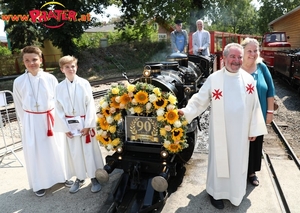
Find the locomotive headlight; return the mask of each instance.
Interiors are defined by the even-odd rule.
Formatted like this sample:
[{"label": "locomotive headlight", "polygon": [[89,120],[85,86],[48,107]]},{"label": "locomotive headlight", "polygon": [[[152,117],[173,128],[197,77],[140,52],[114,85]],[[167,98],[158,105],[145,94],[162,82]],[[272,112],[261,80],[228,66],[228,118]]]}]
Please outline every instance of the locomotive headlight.
[{"label": "locomotive headlight", "polygon": [[119,146],[119,147],[116,148],[116,152],[120,154],[121,153],[123,152],[123,148]]},{"label": "locomotive headlight", "polygon": [[151,74],[151,67],[148,65],[147,64],[144,68],[143,75],[145,77],[149,77]]},{"label": "locomotive headlight", "polygon": [[160,152],[161,157],[163,158],[167,158],[169,154],[168,153],[168,152],[164,150]]},{"label": "locomotive headlight", "polygon": [[145,77],[149,77],[151,74],[151,70],[144,70],[143,75]]}]

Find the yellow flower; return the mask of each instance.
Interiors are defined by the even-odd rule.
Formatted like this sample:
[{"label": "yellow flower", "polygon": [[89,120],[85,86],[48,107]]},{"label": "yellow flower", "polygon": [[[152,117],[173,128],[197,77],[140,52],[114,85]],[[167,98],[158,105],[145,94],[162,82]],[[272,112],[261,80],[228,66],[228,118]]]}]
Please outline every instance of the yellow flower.
[{"label": "yellow flower", "polygon": [[109,132],[114,133],[116,132],[116,126],[114,125],[109,127]]},{"label": "yellow flower", "polygon": [[156,87],[156,88],[153,89],[154,94],[156,94],[156,96],[160,97],[161,95],[160,89]]},{"label": "yellow flower", "polygon": [[134,92],[135,90],[135,85],[129,84],[127,87],[128,92]]},{"label": "yellow flower", "polygon": [[172,139],[175,141],[177,141],[181,139],[181,137],[183,137],[184,132],[182,128],[175,128],[171,130],[172,134]]},{"label": "yellow flower", "polygon": [[166,131],[164,128],[160,128],[160,135],[164,137],[165,137],[167,132]]},{"label": "yellow flower", "polygon": [[188,121],[185,119],[186,120],[182,121],[182,125],[185,126],[189,125],[188,124]]},{"label": "yellow flower", "polygon": [[138,114],[143,112],[143,108],[138,106],[137,106],[135,107],[134,108],[134,112]]},{"label": "yellow flower", "polygon": [[168,98],[168,100],[170,103],[175,105],[177,103],[177,99],[174,95],[170,94]]},{"label": "yellow flower", "polygon": [[107,122],[105,117],[101,118],[99,118],[98,121],[99,124],[101,129],[104,130],[108,130],[109,126],[109,124]]},{"label": "yellow flower", "polygon": [[118,146],[120,143],[120,138],[115,138],[111,143],[114,147]]},{"label": "yellow flower", "polygon": [[108,107],[106,108],[102,108],[101,113],[106,117],[110,115],[111,113],[110,112],[110,108]]},{"label": "yellow flower", "polygon": [[157,121],[159,121],[159,122],[164,120],[164,116],[157,116]]},{"label": "yellow flower", "polygon": [[168,146],[168,150],[172,153],[177,153],[182,149],[180,144],[179,143],[175,144],[176,143],[172,143]]},{"label": "yellow flower", "polygon": [[115,95],[119,94],[119,88],[115,87],[116,88],[112,88],[111,92],[113,92],[111,93]]},{"label": "yellow flower", "polygon": [[105,146],[106,146],[111,143],[111,139],[108,137],[105,138],[100,135],[97,136],[98,141],[99,141]]},{"label": "yellow flower", "polygon": [[162,98],[158,98],[157,100],[153,102],[153,106],[154,104],[155,109],[164,108],[166,107],[168,103],[165,99]]},{"label": "yellow flower", "polygon": [[165,117],[168,123],[172,124],[179,119],[179,117],[177,111],[178,110],[172,110],[168,111],[165,115]]},{"label": "yellow flower", "polygon": [[110,106],[115,108],[118,109],[120,108],[119,104],[120,103],[116,102],[116,97],[112,97],[111,100]]},{"label": "yellow flower", "polygon": [[131,101],[131,99],[127,93],[123,94],[120,98],[120,103],[125,105]]},{"label": "yellow flower", "polygon": [[137,103],[142,104],[146,104],[148,101],[148,93],[144,91],[140,91],[138,92],[134,95],[135,101],[136,99]]},{"label": "yellow flower", "polygon": [[119,113],[114,116],[114,120],[119,121],[121,118],[121,113]]}]

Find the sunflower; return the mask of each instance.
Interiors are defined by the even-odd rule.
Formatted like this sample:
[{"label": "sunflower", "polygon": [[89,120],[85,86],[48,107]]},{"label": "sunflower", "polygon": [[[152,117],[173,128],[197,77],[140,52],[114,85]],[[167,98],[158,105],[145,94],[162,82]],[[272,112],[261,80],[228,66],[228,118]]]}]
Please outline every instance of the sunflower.
[{"label": "sunflower", "polygon": [[137,92],[134,96],[134,97],[137,102],[137,103],[142,104],[146,104],[148,101],[148,93],[145,91],[141,91]]},{"label": "sunflower", "polygon": [[125,105],[131,101],[132,100],[130,96],[129,98],[129,95],[127,93],[123,94],[120,98],[120,103],[124,105]]},{"label": "sunflower", "polygon": [[172,139],[175,141],[178,141],[179,140],[183,137],[184,133],[183,129],[181,128],[173,128],[171,131],[172,135]]},{"label": "sunflower", "polygon": [[99,135],[98,134],[97,138],[102,144],[106,146],[107,145],[111,143],[111,139],[108,137],[103,137]]},{"label": "sunflower", "polygon": [[104,116],[106,117],[110,115],[110,109],[108,106],[107,108],[103,108],[101,111]]},{"label": "sunflower", "polygon": [[168,150],[172,153],[177,153],[182,150],[182,148],[180,144],[179,143],[175,144],[176,143],[171,143],[168,148]]},{"label": "sunflower", "polygon": [[107,122],[105,117],[101,117],[103,118],[98,118],[98,122],[100,126],[101,129],[104,130],[108,130],[109,126],[109,124]]},{"label": "sunflower", "polygon": [[120,108],[120,102],[119,104],[116,100],[116,97],[112,97],[111,100],[110,106],[116,108],[116,109]]},{"label": "sunflower", "polygon": [[166,100],[162,98],[157,98],[157,100],[153,102],[154,107],[155,109],[164,108],[166,107],[168,103],[167,100]]},{"label": "sunflower", "polygon": [[165,115],[165,117],[168,123],[171,124],[172,124],[179,119],[179,117],[177,111],[178,110],[172,110],[168,111]]}]

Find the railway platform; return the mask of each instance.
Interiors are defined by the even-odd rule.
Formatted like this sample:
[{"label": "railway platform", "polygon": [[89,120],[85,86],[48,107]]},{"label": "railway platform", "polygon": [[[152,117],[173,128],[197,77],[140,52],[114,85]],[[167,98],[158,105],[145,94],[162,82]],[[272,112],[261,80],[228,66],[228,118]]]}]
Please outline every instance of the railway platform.
[{"label": "railway platform", "polygon": [[[102,213],[103,206],[107,205],[106,201],[109,196],[122,171],[115,170],[110,176],[110,181],[102,186],[102,190],[98,193],[92,193],[90,190],[90,182],[88,178],[84,186],[75,194],[70,194],[67,188],[62,184],[58,184],[47,190],[45,197],[37,197],[29,188],[25,169],[15,157],[13,154],[6,156],[0,165],[0,181],[1,185],[0,190],[0,212],[7,213],[13,213],[17,212],[28,213],[50,212],[63,213],[74,212],[79,213],[83,212],[88,213]],[[205,190],[206,173],[207,165],[207,154],[203,153],[195,152],[188,164],[185,176],[181,185],[167,200],[161,213],[206,213],[219,212],[230,213],[235,212],[239,213],[250,212],[257,213],[261,212],[266,213],[270,212],[275,213],[285,212],[277,196],[278,192],[274,188],[274,182],[268,171],[267,164],[263,159],[262,170],[257,174],[261,184],[257,187],[247,184],[247,192],[240,206],[236,207],[226,200],[224,201],[225,207],[222,211],[213,207]],[[297,212],[298,208],[299,194],[300,190],[296,190],[300,179],[300,176],[293,177],[294,174],[290,174],[286,162],[279,162],[276,168],[280,168],[280,172],[284,178],[290,178],[288,187],[290,188],[289,201],[292,205],[290,207],[290,212]],[[16,153],[20,160],[24,162],[23,151],[19,149]],[[103,157],[109,154],[105,149],[101,147]]]}]

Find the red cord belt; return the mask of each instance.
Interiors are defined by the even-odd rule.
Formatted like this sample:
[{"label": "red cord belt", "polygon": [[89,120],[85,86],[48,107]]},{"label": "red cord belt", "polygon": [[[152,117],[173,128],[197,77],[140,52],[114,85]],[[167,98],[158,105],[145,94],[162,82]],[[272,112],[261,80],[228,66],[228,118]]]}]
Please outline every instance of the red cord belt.
[{"label": "red cord belt", "polygon": [[33,114],[47,114],[47,126],[48,124],[47,136],[53,136],[53,130],[52,130],[54,122],[54,118],[51,112],[53,109],[50,110],[42,112],[34,112],[26,110],[24,110],[25,112]]}]

